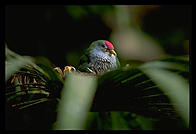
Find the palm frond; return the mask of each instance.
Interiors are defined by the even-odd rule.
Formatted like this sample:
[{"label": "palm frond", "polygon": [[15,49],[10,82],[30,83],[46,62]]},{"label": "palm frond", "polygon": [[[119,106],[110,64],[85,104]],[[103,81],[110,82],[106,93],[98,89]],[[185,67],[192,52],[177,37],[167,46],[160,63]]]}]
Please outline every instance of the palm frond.
[{"label": "palm frond", "polygon": [[[99,84],[92,107],[92,111],[102,112],[113,111],[127,111],[142,115],[146,117],[155,118],[161,120],[165,119],[170,120],[174,120],[177,122],[183,122],[187,128],[189,125],[189,91],[188,86],[189,74],[189,69],[188,58],[183,58],[169,57],[171,58],[162,59],[158,61],[154,61],[144,64],[140,67],[131,67],[126,69],[122,68],[108,73],[104,75],[99,78]],[[157,68],[161,72],[156,72]],[[150,68],[152,70],[146,70]],[[167,75],[169,77],[163,77]],[[177,86],[171,86],[175,84]],[[156,75],[156,77],[152,75]],[[172,92],[171,94],[170,89]]]},{"label": "palm frond", "polygon": [[[40,126],[43,128],[52,128],[52,126],[46,123],[48,121],[57,122],[61,121],[60,125],[57,123],[56,129],[62,128],[63,115],[67,116],[65,120],[65,127],[69,128],[69,123],[71,119],[73,122],[70,127],[84,129],[85,120],[87,121],[86,125],[86,129],[107,129],[105,130],[118,129],[128,130],[133,129],[140,129],[183,128],[188,128],[189,120],[189,90],[188,86],[189,78],[189,62],[188,57],[169,57],[146,63],[138,67],[133,66],[120,68],[97,77],[97,82],[94,81],[93,88],[97,84],[94,98],[90,89],[91,88],[85,88],[83,84],[89,80],[86,75],[78,75],[74,78],[80,78],[74,82],[74,79],[64,81],[53,68],[55,67],[50,61],[43,57],[32,58],[34,57],[21,56],[13,52],[6,47],[6,106],[7,114],[6,119],[10,125],[17,122],[9,122],[10,118],[17,119],[16,115],[28,114],[30,110],[36,113],[38,109],[45,112],[49,109],[51,117],[42,116],[45,118]],[[71,114],[66,109],[72,109],[76,104],[85,116],[77,123],[78,116],[76,111]],[[91,96],[86,98],[85,105],[78,105],[82,99],[77,95],[83,95],[83,97],[91,94]],[[28,118],[34,117],[34,113],[29,113]],[[62,104],[63,106],[56,111],[58,104]],[[30,128],[31,125],[28,121],[26,128]],[[90,109],[91,107],[90,113],[88,113],[87,104]],[[61,112],[56,117],[56,112]],[[35,125],[35,128],[42,128]],[[165,120],[169,123],[164,124]],[[23,119],[20,119],[22,124]],[[65,107],[63,102],[66,103]]]}]

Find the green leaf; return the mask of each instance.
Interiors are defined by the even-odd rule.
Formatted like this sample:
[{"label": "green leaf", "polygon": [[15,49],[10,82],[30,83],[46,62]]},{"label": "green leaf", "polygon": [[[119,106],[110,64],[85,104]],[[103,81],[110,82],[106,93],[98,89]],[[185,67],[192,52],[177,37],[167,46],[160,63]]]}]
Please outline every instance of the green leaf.
[{"label": "green leaf", "polygon": [[189,98],[189,86],[188,84],[182,76],[181,78],[181,76],[169,71],[155,67],[148,67],[144,65],[141,68],[147,75],[151,77],[154,82],[166,93],[173,103],[175,107],[181,116],[185,121],[186,123],[187,128],[189,124]]},{"label": "green leaf", "polygon": [[6,46],[5,49],[6,53],[5,70],[6,71],[5,76],[6,79],[4,80],[7,81],[10,77],[11,75],[17,71],[19,71],[19,69],[26,66],[27,69],[28,67],[29,66],[27,65],[32,66],[32,67],[29,68],[29,71],[33,70],[32,68],[33,66],[35,71],[36,70],[39,70],[36,72],[41,72],[41,74],[47,75],[41,68],[34,63],[34,59],[32,57],[28,56],[21,56],[12,51]]},{"label": "green leaf", "polygon": [[[61,99],[57,111],[57,121],[53,129],[73,129],[77,130],[86,129],[122,130],[139,129],[146,130],[157,129],[153,122],[164,122],[164,120],[169,121],[162,126],[169,125],[174,126],[178,123],[181,124],[181,117],[185,122],[187,128],[189,123],[189,86],[188,88],[189,61],[189,57],[172,57],[172,56],[155,61],[149,62],[139,67],[135,66],[127,67],[123,67],[105,74],[97,78],[76,73],[68,74],[62,91],[63,81],[53,69],[54,65],[47,59],[43,57],[34,58],[26,56],[21,56],[13,52],[6,47],[6,81],[14,73],[20,74],[26,76],[30,76],[39,80],[44,84],[44,88],[34,87],[29,88],[29,93],[28,95],[21,89],[17,87],[13,90],[9,90],[9,95],[7,95],[7,100],[11,99],[14,104],[22,105],[23,108],[30,108],[34,103],[37,104],[36,99],[44,99],[48,94],[53,95],[50,97],[58,98],[61,90]],[[45,96],[35,96],[35,94],[39,94],[39,92],[43,92]],[[132,113],[136,113],[134,117],[131,117]],[[177,126],[178,129],[185,124]],[[97,112],[90,112],[89,114],[90,109]],[[31,118],[31,113],[27,115]],[[169,122],[174,120],[174,124]],[[152,121],[153,118],[157,121]]]},{"label": "green leaf", "polygon": [[[184,76],[178,73],[179,72],[189,74],[188,62],[188,58],[180,58],[170,57],[170,59],[163,59],[159,61],[148,62],[140,67],[134,67],[122,68],[106,73],[102,76],[99,77],[98,82],[99,85],[95,97],[92,108],[92,111],[100,112],[115,111],[130,111],[140,115],[145,118],[137,120],[145,124],[140,124],[140,129],[154,129],[153,124],[147,125],[144,120],[148,120],[149,116],[151,118],[157,119],[157,122],[162,122],[162,120],[167,120],[169,123],[165,124],[164,123],[165,128],[173,126],[177,128],[185,127],[181,119],[182,118],[188,122],[188,117],[187,113],[189,112],[188,101],[189,98],[187,90],[188,84],[186,79],[188,79],[187,75]],[[157,72],[152,76],[145,72],[147,71]],[[166,91],[175,88],[175,89],[179,88],[179,85],[181,89],[174,91],[170,92]],[[158,75],[156,82],[154,76],[154,75]],[[120,124],[114,124],[114,126],[120,127]],[[182,94],[184,94],[183,98],[179,101]],[[179,109],[184,112],[179,113]],[[173,120],[173,125],[169,122]],[[176,93],[177,97],[172,95]],[[167,90],[162,89],[167,87]],[[179,125],[176,124],[179,123]]]},{"label": "green leaf", "polygon": [[4,62],[6,63],[5,66],[5,72],[6,70],[5,75],[5,81],[7,81],[13,73],[17,71],[23,66],[32,62],[32,59],[29,57],[21,58],[23,57],[15,57],[17,58],[13,58],[8,61]]},{"label": "green leaf", "polygon": [[126,121],[123,117],[120,112],[111,112],[112,124],[112,130],[129,130],[130,129],[127,122]]},{"label": "green leaf", "polygon": [[58,73],[54,71],[54,69],[49,66],[42,64],[38,64],[38,65],[45,73],[45,74],[48,78],[48,80],[57,81],[63,82],[62,78],[57,74]]},{"label": "green leaf", "polygon": [[168,62],[164,61],[166,62],[158,61],[155,61],[147,63],[141,66],[144,67],[153,68],[151,67],[155,68],[154,67],[162,69],[173,69],[185,72],[189,72],[189,68],[187,64],[185,64],[185,65],[173,62]]},{"label": "green leaf", "polygon": [[87,118],[88,112],[90,108],[95,91],[96,87],[96,78],[91,76],[86,76],[76,73],[72,73],[70,74],[69,74],[65,82],[66,83],[62,91],[61,98],[62,98],[60,103],[58,109],[57,121],[55,127],[56,130],[67,130],[65,129],[72,130],[77,130],[84,129],[84,124]]}]

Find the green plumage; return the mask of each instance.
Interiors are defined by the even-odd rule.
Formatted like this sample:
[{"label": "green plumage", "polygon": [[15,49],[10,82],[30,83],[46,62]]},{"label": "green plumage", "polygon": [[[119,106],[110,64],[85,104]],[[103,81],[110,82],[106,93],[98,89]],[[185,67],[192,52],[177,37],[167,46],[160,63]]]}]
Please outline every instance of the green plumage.
[{"label": "green plumage", "polygon": [[87,68],[89,67],[89,64],[90,60],[88,56],[87,55],[83,55],[80,59],[80,66],[78,68],[79,71],[84,72],[89,72]]}]

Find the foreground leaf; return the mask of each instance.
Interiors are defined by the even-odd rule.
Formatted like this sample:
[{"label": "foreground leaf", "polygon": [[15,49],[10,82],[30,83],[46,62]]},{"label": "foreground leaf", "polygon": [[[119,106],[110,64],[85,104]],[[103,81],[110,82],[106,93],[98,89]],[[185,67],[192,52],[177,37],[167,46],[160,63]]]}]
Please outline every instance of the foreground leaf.
[{"label": "foreground leaf", "polygon": [[64,82],[66,83],[62,91],[61,97],[62,95],[61,101],[59,105],[58,110],[57,121],[55,127],[56,130],[67,130],[65,129],[73,130],[84,129],[85,126],[84,126],[88,113],[89,110],[93,99],[96,87],[96,78],[92,76],[84,76],[77,73],[73,73],[75,74],[69,74],[66,81]]}]

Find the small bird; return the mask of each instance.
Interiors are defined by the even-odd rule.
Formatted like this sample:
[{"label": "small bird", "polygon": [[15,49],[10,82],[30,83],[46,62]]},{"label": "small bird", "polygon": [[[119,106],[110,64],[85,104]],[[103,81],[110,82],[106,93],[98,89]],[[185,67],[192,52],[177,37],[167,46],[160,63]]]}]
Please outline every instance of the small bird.
[{"label": "small bird", "polygon": [[88,49],[86,50],[84,55],[80,57],[80,63],[78,69],[79,71],[84,72],[95,73],[93,74],[99,75],[104,73],[118,68],[119,66],[120,68],[120,63],[117,57],[117,55],[115,51],[114,52],[114,47],[112,43],[106,40],[98,40],[93,42],[92,42]]}]

